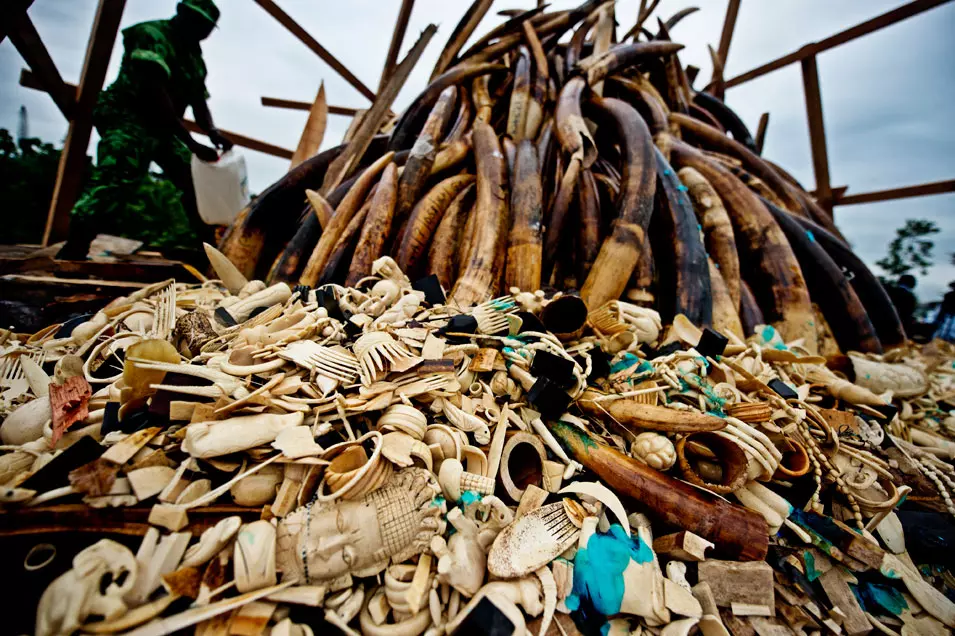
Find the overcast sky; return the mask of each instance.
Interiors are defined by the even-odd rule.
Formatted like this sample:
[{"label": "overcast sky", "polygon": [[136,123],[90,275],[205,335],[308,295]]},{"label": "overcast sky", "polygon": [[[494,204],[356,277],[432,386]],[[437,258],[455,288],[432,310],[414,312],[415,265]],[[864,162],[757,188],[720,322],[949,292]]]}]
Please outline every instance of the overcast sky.
[{"label": "overcast sky", "polygon": [[[950,3],[819,56],[819,66],[833,186],[848,185],[853,194],[955,177],[955,126],[950,122],[955,91],[951,61],[955,56],[955,3]],[[262,107],[260,96],[311,101],[323,79],[329,104],[367,108],[368,101],[251,0],[219,0],[222,16],[218,29],[203,44],[212,112],[218,126],[294,150],[306,117],[304,112]],[[728,78],[902,4],[903,0],[746,0],[742,5],[727,64]],[[375,91],[400,3],[396,0],[277,0],[278,4],[367,85]],[[937,299],[955,277],[949,254],[955,250],[955,194],[836,208],[836,221],[859,254],[872,266],[906,218],[933,219],[943,231],[936,238],[936,263],[917,289],[923,300]],[[761,112],[771,113],[764,155],[789,170],[810,190],[814,184],[799,64],[790,66],[727,92],[727,100],[754,132]],[[36,0],[28,12],[66,81],[78,81],[97,0]],[[47,95],[18,86],[18,75],[24,64],[8,39],[0,45],[0,126],[15,131],[20,104],[28,108],[31,135],[60,144],[68,126]],[[400,112],[425,85],[438,54],[469,2],[462,0],[420,0],[416,1],[401,56],[430,21],[440,26],[394,106]],[[698,89],[711,76],[706,44],[717,45],[726,6],[725,0],[697,0],[703,8],[680,23],[671,36],[686,46],[680,60],[701,67]],[[287,172],[288,161],[245,150],[253,191],[260,191]],[[122,26],[173,15],[175,0],[128,0]],[[503,19],[494,14],[499,9],[535,6],[534,0],[497,1],[477,32],[481,34]],[[348,125],[349,118],[330,115],[324,147],[338,144]],[[639,0],[621,0],[616,4],[621,33],[633,24]],[[687,5],[685,0],[662,0],[657,14],[665,18]],[[121,55],[121,41],[117,41],[106,82],[115,79]],[[566,8],[579,3],[554,0],[551,8]]]}]

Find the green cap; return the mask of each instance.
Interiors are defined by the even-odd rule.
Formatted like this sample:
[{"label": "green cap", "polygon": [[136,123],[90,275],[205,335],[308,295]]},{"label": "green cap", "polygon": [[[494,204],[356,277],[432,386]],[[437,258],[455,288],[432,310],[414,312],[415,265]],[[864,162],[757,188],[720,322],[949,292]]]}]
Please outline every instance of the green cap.
[{"label": "green cap", "polygon": [[186,7],[200,14],[214,24],[217,22],[220,15],[220,11],[212,0],[181,0],[179,5]]}]

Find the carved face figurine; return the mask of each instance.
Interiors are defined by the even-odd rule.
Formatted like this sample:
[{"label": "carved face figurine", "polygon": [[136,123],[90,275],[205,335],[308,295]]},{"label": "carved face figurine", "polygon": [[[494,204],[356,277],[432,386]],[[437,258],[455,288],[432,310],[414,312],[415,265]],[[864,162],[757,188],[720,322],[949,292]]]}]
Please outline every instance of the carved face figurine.
[{"label": "carved face figurine", "polygon": [[432,537],[443,532],[445,504],[437,505],[434,500],[442,492],[430,471],[418,468],[409,468],[399,472],[383,487],[358,500],[340,500],[324,504],[312,503],[291,513],[278,524],[276,561],[286,580],[295,579],[306,584],[331,580],[348,573],[359,576],[371,576],[383,570],[392,559],[396,564],[426,550]]}]

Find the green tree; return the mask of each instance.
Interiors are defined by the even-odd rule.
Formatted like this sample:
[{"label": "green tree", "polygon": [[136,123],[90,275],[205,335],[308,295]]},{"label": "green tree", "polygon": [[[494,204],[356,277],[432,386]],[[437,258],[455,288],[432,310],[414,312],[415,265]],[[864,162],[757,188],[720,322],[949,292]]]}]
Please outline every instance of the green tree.
[{"label": "green tree", "polygon": [[927,274],[927,269],[933,262],[933,255],[934,243],[929,237],[941,231],[933,221],[922,219],[908,219],[902,227],[896,229],[896,237],[889,243],[887,256],[875,262],[888,276],[894,279],[901,275],[917,271],[923,276]]},{"label": "green tree", "polygon": [[[16,143],[7,129],[0,129],[0,200],[8,213],[3,216],[4,231],[0,236],[0,243],[37,243],[41,241],[55,184],[60,154],[60,150],[36,138],[21,139]],[[115,201],[116,209],[109,213],[114,221],[109,228],[103,228],[103,232],[136,238],[147,245],[184,256],[194,249],[191,231],[176,188],[158,174],[150,173],[137,187],[130,201]],[[83,180],[84,186],[92,169],[92,162],[88,157]]]}]

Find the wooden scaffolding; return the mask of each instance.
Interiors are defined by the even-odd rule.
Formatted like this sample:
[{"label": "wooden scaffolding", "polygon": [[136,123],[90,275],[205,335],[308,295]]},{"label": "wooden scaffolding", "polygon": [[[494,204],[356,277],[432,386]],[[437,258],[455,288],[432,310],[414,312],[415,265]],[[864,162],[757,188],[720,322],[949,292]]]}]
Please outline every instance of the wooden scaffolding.
[{"label": "wooden scaffolding", "polygon": [[[90,35],[79,85],[75,86],[63,80],[27,13],[33,0],[8,0],[0,11],[0,42],[8,35],[30,69],[21,73],[20,84],[47,92],[70,124],[60,163],[43,239],[44,246],[65,239],[68,230],[70,213],[80,193],[82,173],[92,129],[91,113],[103,84],[126,0],[99,0]],[[833,187],[830,181],[822,98],[817,69],[817,55],[945,4],[951,0],[914,0],[899,7],[819,41],[807,44],[795,51],[725,81],[726,88],[735,87],[792,64],[801,66],[816,188],[815,195],[821,205],[831,211],[833,207],[929,195],[955,191],[955,179],[856,194],[847,194],[848,186]],[[358,91],[373,102],[376,94],[272,0],[253,0]],[[379,84],[379,91],[393,71],[415,0],[402,0]],[[727,59],[741,0],[729,0],[717,54],[721,64]],[[222,131],[236,145],[286,159],[292,158],[293,151],[232,132]],[[312,103],[262,96],[262,106],[309,110]],[[329,105],[328,114],[355,116],[360,109]],[[762,145],[769,115],[764,114],[757,130],[757,144]],[[194,122],[186,121],[188,129],[198,131]]]}]

